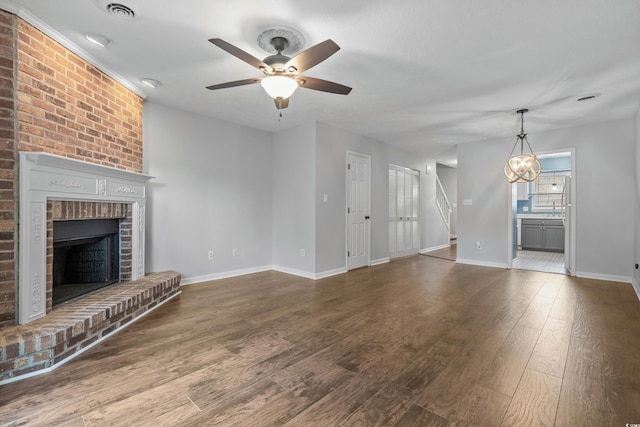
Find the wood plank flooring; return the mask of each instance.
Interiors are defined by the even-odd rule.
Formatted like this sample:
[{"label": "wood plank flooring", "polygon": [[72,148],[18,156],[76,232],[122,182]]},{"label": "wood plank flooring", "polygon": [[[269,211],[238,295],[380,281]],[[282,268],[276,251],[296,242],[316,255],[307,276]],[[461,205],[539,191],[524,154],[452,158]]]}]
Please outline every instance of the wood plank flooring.
[{"label": "wood plank flooring", "polygon": [[630,284],[580,279],[549,273],[476,267],[427,256],[414,256],[316,281],[271,271],[184,287],[182,295],[53,372],[0,387],[0,425],[110,426],[114,425],[241,426],[552,426],[617,426],[640,422],[640,304]]}]

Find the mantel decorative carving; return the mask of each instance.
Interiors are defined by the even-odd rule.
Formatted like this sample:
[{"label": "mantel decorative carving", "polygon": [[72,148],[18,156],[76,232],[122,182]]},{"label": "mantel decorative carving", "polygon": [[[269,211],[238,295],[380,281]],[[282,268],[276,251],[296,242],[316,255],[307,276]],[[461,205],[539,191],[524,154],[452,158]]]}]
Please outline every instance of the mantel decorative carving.
[{"label": "mantel decorative carving", "polygon": [[43,299],[46,294],[46,239],[43,234],[46,229],[46,205],[48,200],[67,200],[97,202],[119,202],[132,204],[131,250],[136,256],[132,257],[132,281],[144,276],[144,243],[145,183],[153,177],[145,175],[66,158],[45,153],[20,152],[20,239],[19,244],[20,258],[18,290],[19,294],[18,320],[21,325],[46,315],[46,304]]},{"label": "mantel decorative carving", "polygon": [[123,193],[134,194],[138,194],[138,191],[134,188],[125,186],[121,186],[115,189],[116,192]]},{"label": "mantel decorative carving", "polygon": [[55,179],[49,182],[49,185],[59,186],[61,187],[80,188],[84,189],[86,187],[85,186],[76,181],[72,180],[66,180],[62,178],[58,179]]}]

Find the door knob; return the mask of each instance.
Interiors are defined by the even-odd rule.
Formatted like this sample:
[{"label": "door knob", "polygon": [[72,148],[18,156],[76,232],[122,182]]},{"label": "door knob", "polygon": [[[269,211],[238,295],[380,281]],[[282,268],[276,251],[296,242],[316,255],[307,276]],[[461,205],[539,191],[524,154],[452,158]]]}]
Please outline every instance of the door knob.
[{"label": "door knob", "polygon": [[368,216],[365,216],[366,221],[367,220],[371,218],[367,215]]}]

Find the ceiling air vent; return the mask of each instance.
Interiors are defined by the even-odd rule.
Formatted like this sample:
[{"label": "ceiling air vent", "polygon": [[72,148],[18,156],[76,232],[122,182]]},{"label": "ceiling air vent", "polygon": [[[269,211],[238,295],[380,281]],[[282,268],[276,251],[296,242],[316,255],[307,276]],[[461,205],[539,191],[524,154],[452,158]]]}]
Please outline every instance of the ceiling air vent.
[{"label": "ceiling air vent", "polygon": [[136,19],[136,12],[130,7],[120,3],[108,3],[106,6],[107,12],[120,18],[129,19]]}]

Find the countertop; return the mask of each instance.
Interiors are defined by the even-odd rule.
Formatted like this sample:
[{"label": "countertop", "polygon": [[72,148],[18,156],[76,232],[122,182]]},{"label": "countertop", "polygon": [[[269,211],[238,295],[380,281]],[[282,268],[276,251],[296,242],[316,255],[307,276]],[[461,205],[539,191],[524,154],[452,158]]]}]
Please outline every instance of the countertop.
[{"label": "countertop", "polygon": [[562,220],[563,218],[563,214],[555,214],[557,215],[549,214],[517,214],[517,219],[553,219]]}]

